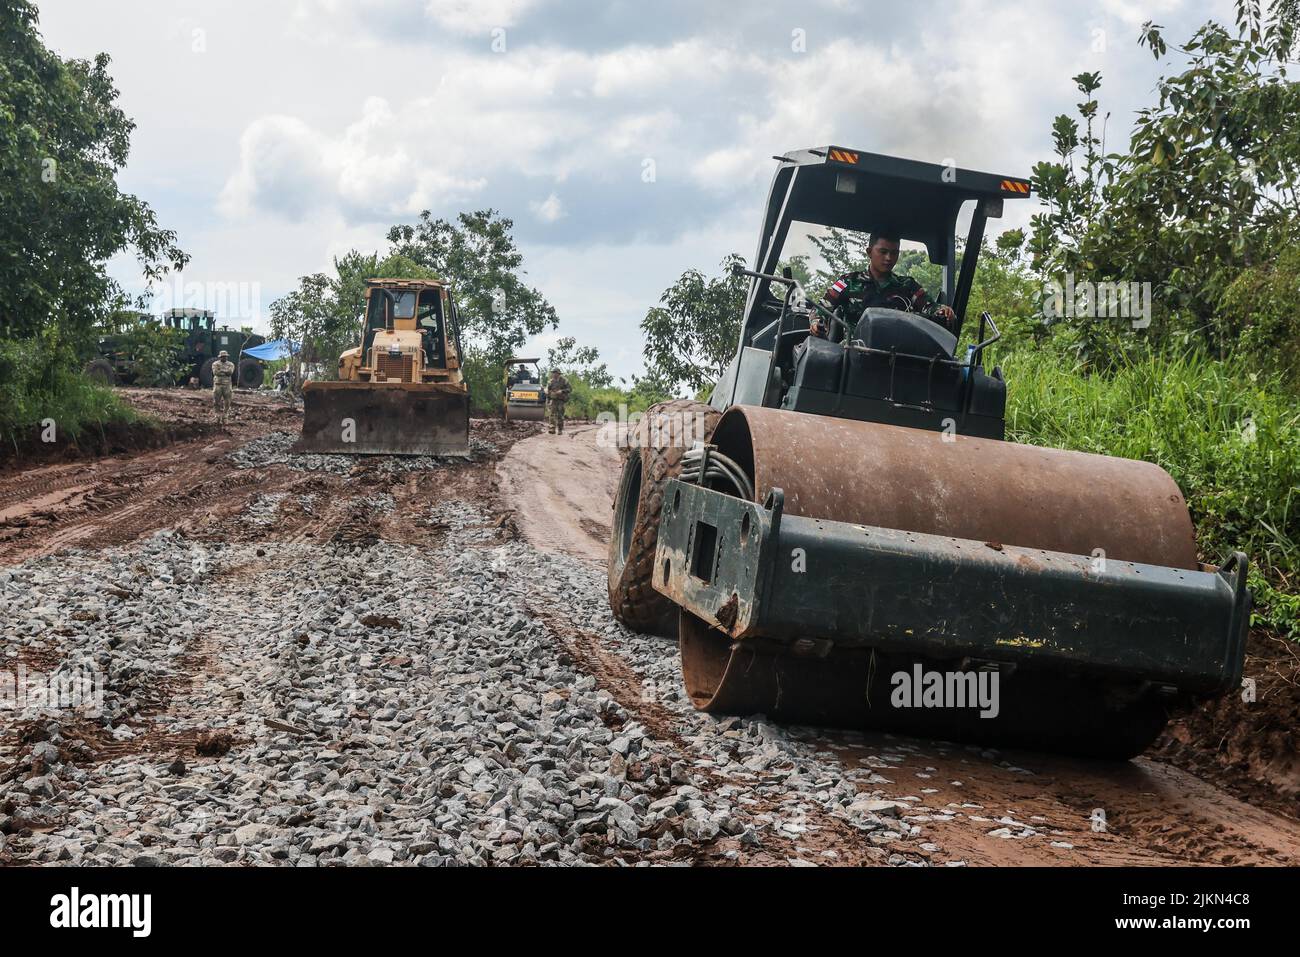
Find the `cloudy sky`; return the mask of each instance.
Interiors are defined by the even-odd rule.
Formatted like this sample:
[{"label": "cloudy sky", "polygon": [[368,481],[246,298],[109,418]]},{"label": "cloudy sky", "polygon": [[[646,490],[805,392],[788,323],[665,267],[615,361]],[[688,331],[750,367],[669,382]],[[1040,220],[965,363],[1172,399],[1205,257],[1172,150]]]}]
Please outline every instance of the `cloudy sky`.
[{"label": "cloudy sky", "polygon": [[[264,329],[267,304],[350,248],[382,249],[387,228],[429,209],[438,217],[491,206],[514,220],[529,278],[559,310],[561,329],[532,343],[540,350],[561,333],[597,347],[619,375],[642,369],[638,321],[668,285],[688,266],[711,270],[731,250],[751,256],[774,153],[829,143],[1023,177],[1050,152],[1049,122],[1080,100],[1069,77],[1083,70],[1100,70],[1112,142],[1127,136],[1134,110],[1149,103],[1158,65],[1135,43],[1142,22],[1153,18],[1180,42],[1208,17],[1231,23],[1231,0],[1039,0],[1033,4],[964,0],[888,5],[847,0],[722,2],[623,0],[38,0],[43,37],[62,56],[111,55],[122,106],[138,125],[122,186],[148,200],[193,258],[183,277],[186,284],[246,284],[255,326]],[[113,274],[133,292],[140,287],[133,260],[114,261]],[[1036,203],[1022,203],[1000,226],[1018,226]]]}]

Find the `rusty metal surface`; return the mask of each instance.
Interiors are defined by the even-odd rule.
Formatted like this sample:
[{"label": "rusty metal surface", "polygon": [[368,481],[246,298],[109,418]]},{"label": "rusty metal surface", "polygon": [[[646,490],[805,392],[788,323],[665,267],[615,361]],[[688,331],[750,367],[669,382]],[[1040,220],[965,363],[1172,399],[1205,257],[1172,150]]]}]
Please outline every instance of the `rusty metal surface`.
[{"label": "rusty metal surface", "polygon": [[540,421],[545,419],[546,413],[545,405],[528,405],[510,401],[507,405],[505,416],[507,421]]},{"label": "rusty metal surface", "polygon": [[1182,494],[1166,471],[1150,463],[957,435],[945,437],[939,433],[741,405],[728,410],[712,436],[720,451],[742,463],[754,480],[756,500],[761,501],[774,486],[784,489],[787,514],[1085,555],[1101,548],[1107,558],[1187,569],[1196,569],[1194,531]]},{"label": "rusty metal surface", "polygon": [[[435,383],[308,382],[304,387],[304,419],[302,436],[294,446],[294,451],[322,453],[469,456],[468,392],[463,386]],[[345,419],[352,422],[350,431]]]},{"label": "rusty metal surface", "polygon": [[[891,529],[968,540],[1019,561],[1025,548],[1166,567],[1171,575],[1198,568],[1193,529],[1183,496],[1167,473],[1153,464],[962,436],[953,436],[892,426],[738,405],[725,412],[711,440],[753,478],[756,501],[762,502],[775,487],[784,490],[784,514],[827,523],[825,546],[830,547],[831,521],[878,531]],[[931,712],[890,708],[887,675],[922,659],[866,648],[839,648],[818,632],[825,621],[813,608],[805,609],[805,641],[756,636],[735,641],[725,633],[716,608],[705,622],[683,608],[679,630],[684,681],[695,707],[716,713],[765,714],[778,720],[871,727],[1120,758],[1142,752],[1164,724],[1163,704],[1148,694],[1116,700],[1112,685],[1050,670],[1023,674],[1004,690],[1004,716],[992,722],[942,708]],[[942,599],[942,582],[905,582],[906,572],[925,577],[927,565],[863,582],[857,591],[841,582],[839,596],[862,595],[865,602],[875,586],[899,590],[888,598],[905,604],[919,587],[935,601]],[[954,628],[979,605],[951,608]],[[739,600],[738,619],[750,618],[746,595]],[[745,550],[731,543],[733,565]],[[997,646],[981,657],[1004,659]],[[1015,567],[1014,574],[1032,576],[1032,567]],[[1082,634],[1076,640],[1086,643],[1101,636]],[[840,618],[856,609],[835,606]]]},{"label": "rusty metal surface", "polygon": [[813,640],[838,650],[861,648],[942,660],[995,659],[1029,672],[1082,674],[1123,683],[1155,683],[1193,694],[1221,694],[1239,685],[1249,609],[1246,557],[1235,555],[1218,571],[1203,572],[1109,559],[1103,564],[1084,556],[907,531],[785,515],[781,496],[764,506],[677,479],[666,486],[657,542],[654,587],[684,611],[714,627],[720,637],[792,652]]}]

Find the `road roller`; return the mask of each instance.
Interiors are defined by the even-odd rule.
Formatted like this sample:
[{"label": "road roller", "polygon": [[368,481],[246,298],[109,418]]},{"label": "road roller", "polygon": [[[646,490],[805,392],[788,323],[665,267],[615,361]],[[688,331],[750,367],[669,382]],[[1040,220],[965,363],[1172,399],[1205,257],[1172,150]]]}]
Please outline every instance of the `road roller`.
[{"label": "road roller", "polygon": [[546,398],[538,358],[512,357],[507,361],[504,375],[503,398],[504,418],[508,421],[542,421],[546,416]]},{"label": "road roller", "polygon": [[[835,147],[798,150],[779,157],[751,270],[736,354],[705,404],[680,400],[652,408],[633,428],[616,497],[608,567],[610,604],[617,618],[635,630],[677,636],[686,691],[697,709],[815,726],[842,726],[1113,759],[1137,756],[1157,738],[1173,711],[1240,686],[1251,604],[1245,554],[1233,551],[1216,566],[1200,562],[1186,501],[1173,479],[1156,464],[1009,442],[1005,437],[1006,381],[984,358],[1000,337],[993,317],[983,312],[965,349],[958,347],[987,220],[1002,216],[1004,202],[1031,196],[1029,181]],[[906,297],[847,317],[810,298],[779,261],[793,224],[882,233],[922,244],[941,271],[945,322],[911,311]],[[955,240],[961,216],[970,216],[960,264]]]}]

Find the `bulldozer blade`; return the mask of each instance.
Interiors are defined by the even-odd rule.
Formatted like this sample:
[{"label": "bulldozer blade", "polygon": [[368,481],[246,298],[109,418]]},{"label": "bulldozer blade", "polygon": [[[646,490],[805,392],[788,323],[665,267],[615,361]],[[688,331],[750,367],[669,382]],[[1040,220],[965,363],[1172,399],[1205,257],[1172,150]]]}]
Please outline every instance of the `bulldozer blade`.
[{"label": "bulldozer blade", "polygon": [[292,450],[311,453],[461,456],[469,456],[469,396],[465,389],[441,384],[330,382],[308,382],[304,387],[304,417],[302,435]]}]

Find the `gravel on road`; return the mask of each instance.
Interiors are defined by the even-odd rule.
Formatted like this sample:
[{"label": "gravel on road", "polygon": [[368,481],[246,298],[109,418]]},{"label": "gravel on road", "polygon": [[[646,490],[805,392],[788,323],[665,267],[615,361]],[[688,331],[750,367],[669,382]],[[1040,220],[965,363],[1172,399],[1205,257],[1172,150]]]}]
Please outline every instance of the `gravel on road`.
[{"label": "gravel on road", "polygon": [[515,541],[502,541],[490,514],[451,500],[432,507],[422,519],[442,529],[441,545],[429,550],[379,540],[362,546],[295,543],[201,544],[164,530],[130,548],[64,553],[0,570],[0,596],[11,612],[1,627],[8,667],[96,674],[103,684],[103,712],[32,707],[13,716],[17,743],[0,750],[0,853],[18,862],[98,864],[627,864],[751,861],[803,863],[915,863],[919,827],[902,822],[894,805],[873,793],[873,770],[845,771],[831,755],[762,720],[716,719],[693,711],[680,684],[673,644],[623,631],[604,608],[603,579],[592,566]]}]

